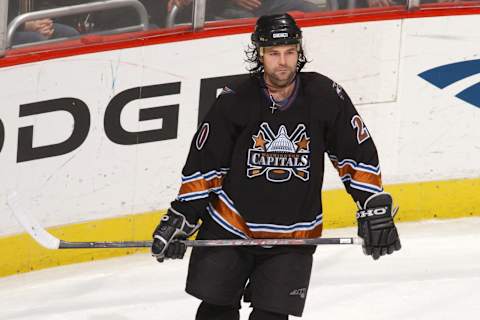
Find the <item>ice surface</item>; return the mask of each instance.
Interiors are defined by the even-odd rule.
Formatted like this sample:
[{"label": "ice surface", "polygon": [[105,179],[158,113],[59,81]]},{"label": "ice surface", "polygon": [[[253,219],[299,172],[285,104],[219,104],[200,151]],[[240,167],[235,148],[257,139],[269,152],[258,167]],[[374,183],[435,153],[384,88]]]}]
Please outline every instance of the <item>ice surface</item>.
[{"label": "ice surface", "polygon": [[[376,261],[363,255],[359,246],[320,246],[315,255],[313,271],[303,319],[316,320],[381,320],[405,320],[480,319],[480,218],[459,219],[398,224],[403,247],[400,252]],[[183,292],[188,259],[159,264],[147,254],[143,254],[55,268],[0,279],[0,319],[99,320],[165,320],[193,320],[199,301]],[[325,231],[325,236],[352,236],[356,231],[352,228]],[[248,319],[249,308],[245,304],[241,311],[242,319]]]}]

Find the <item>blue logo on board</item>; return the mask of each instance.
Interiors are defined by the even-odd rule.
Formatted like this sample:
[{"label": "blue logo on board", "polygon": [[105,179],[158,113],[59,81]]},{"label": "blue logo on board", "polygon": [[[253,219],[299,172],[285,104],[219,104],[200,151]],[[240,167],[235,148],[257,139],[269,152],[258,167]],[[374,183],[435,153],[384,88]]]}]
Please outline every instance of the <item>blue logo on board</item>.
[{"label": "blue logo on board", "polygon": [[[443,89],[452,84],[466,78],[480,73],[480,59],[478,60],[472,60],[454,63],[441,66],[425,71],[419,74],[421,78],[441,89]],[[480,108],[480,81],[458,93],[456,96],[466,102]]]}]

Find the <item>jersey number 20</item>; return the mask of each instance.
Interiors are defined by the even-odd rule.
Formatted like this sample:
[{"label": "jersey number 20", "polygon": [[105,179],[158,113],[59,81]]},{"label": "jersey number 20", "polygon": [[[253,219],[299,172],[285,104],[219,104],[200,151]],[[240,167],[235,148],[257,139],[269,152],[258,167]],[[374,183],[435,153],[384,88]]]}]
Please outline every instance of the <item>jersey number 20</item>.
[{"label": "jersey number 20", "polygon": [[360,144],[369,139],[370,135],[363,121],[359,115],[355,115],[354,117],[353,115],[351,122],[352,126],[356,131],[357,140],[359,144]]}]

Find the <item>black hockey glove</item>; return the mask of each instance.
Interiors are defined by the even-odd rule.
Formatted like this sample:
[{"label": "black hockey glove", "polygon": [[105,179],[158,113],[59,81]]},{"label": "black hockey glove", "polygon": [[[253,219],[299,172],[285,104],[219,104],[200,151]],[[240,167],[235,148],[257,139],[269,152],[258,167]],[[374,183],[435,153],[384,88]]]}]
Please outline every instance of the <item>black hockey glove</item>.
[{"label": "black hockey glove", "polygon": [[169,209],[166,215],[163,216],[159,224],[156,228],[153,234],[153,241],[151,250],[152,254],[159,262],[163,262],[166,259],[182,259],[186,251],[186,247],[185,244],[175,240],[184,240],[191,235],[197,230],[198,226],[189,223],[183,215],[171,209]]},{"label": "black hockey glove", "polygon": [[376,260],[381,256],[392,253],[397,250],[400,250],[401,245],[397,230],[394,224],[393,218],[398,208],[392,213],[392,198],[390,194],[383,192],[374,195],[367,199],[364,205],[364,209],[359,210],[356,215],[358,223],[358,236],[363,239],[363,250],[366,255],[371,255]]}]

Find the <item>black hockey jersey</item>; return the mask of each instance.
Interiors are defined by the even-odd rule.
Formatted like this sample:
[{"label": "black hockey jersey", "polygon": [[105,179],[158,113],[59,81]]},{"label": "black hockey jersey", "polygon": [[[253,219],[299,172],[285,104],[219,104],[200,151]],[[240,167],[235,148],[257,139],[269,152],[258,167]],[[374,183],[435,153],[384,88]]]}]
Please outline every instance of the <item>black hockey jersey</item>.
[{"label": "black hockey jersey", "polygon": [[382,192],[381,176],[376,148],[364,123],[351,102],[348,96],[338,84],[319,73],[302,73],[297,74],[297,92],[290,106],[284,110],[271,110],[271,101],[264,93],[262,80],[251,77],[238,85],[225,88],[207,115],[194,137],[187,160],[182,172],[182,184],[176,200],[172,202],[172,208],[182,213],[193,223],[205,213],[228,232],[242,238],[307,238],[320,237],[322,230],[322,198],[321,194],[324,172],[324,154],[327,153],[351,196],[361,204],[373,193]]}]

